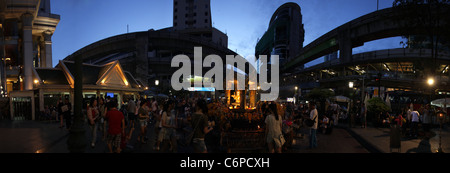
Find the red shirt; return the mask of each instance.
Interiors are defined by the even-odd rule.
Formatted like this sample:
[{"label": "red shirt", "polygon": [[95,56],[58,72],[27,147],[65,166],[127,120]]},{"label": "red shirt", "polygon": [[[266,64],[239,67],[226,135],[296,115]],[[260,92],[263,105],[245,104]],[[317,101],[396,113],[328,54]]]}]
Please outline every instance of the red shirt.
[{"label": "red shirt", "polygon": [[116,109],[112,109],[106,113],[106,118],[108,119],[109,125],[108,133],[112,135],[116,135],[122,133],[122,129],[121,124],[122,126],[122,120],[124,120],[124,116],[122,112],[121,112]]}]

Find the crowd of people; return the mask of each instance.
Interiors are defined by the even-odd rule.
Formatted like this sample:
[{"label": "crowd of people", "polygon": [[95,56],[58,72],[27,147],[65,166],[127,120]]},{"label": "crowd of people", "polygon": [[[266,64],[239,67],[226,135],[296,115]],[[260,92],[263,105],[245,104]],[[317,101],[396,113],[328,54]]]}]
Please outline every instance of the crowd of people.
[{"label": "crowd of people", "polygon": [[[102,140],[106,140],[109,151],[119,153],[128,147],[132,147],[130,143],[139,144],[137,143],[146,144],[149,140],[147,132],[149,124],[153,124],[156,140],[154,143],[153,150],[158,151],[164,149],[165,152],[177,152],[177,144],[185,145],[184,138],[186,139],[187,131],[195,131],[191,142],[195,152],[203,153],[207,151],[204,136],[213,130],[210,119],[207,115],[208,109],[206,101],[202,99],[193,99],[189,100],[183,99],[166,99],[162,100],[150,99],[141,99],[135,100],[131,98],[127,100],[118,109],[117,101],[113,99],[104,100],[101,98],[98,99],[91,99],[89,103],[86,107],[86,121],[91,130],[90,141],[91,147],[96,147],[98,130],[102,131]],[[136,141],[131,142],[133,133],[137,135]]]},{"label": "crowd of people", "polygon": [[388,113],[386,113],[381,117],[384,124],[388,124],[397,125],[401,130],[403,136],[414,139],[419,137],[419,130],[422,130],[424,133],[424,135],[428,135],[433,124],[433,120],[437,111],[428,104],[422,106],[417,110],[413,110],[410,106],[406,106],[401,112],[396,115],[392,115]]},{"label": "crowd of people", "polygon": [[[226,147],[221,144],[222,133],[230,131],[230,126],[237,120],[248,122],[248,118],[252,121],[251,116],[257,114],[263,116],[261,121],[252,120],[259,123],[258,127],[265,130],[267,147],[269,152],[279,152],[292,144],[292,139],[298,128],[302,126],[301,121],[311,111],[305,105],[283,104],[272,102],[262,102],[258,104],[258,109],[246,117],[245,120],[236,114],[222,110],[226,105],[220,101],[208,102],[203,99],[198,98],[190,99],[164,99],[160,100],[152,99],[138,99],[140,100],[129,99],[124,102],[119,109],[116,100],[99,98],[91,100],[86,106],[85,117],[91,133],[89,142],[91,147],[96,147],[98,135],[101,134],[101,139],[107,143],[109,152],[115,152],[120,153],[122,150],[133,147],[132,144],[146,144],[149,140],[148,136],[149,124],[152,124],[155,140],[152,147],[153,151],[174,152],[178,152],[178,145],[191,148],[193,152],[203,153],[208,152],[226,152]],[[131,138],[134,133],[137,138]],[[225,112],[227,113],[221,114],[217,112]],[[188,137],[192,133],[191,139]],[[132,139],[136,141],[129,141]]]},{"label": "crowd of people", "polygon": [[[118,107],[117,100],[109,98],[92,98],[84,107],[85,122],[90,130],[89,141],[90,147],[95,147],[99,139],[106,142],[110,152],[121,152],[125,149],[132,148],[137,144],[145,144],[149,142],[149,131],[154,132],[155,141],[151,141],[153,151],[178,152],[179,146],[190,147],[190,151],[202,153],[209,152],[227,152],[227,146],[223,142],[223,134],[237,129],[242,130],[262,130],[265,140],[260,144],[265,146],[268,152],[281,152],[287,150],[291,145],[295,135],[309,135],[311,148],[317,147],[316,132],[330,134],[333,127],[339,119],[341,110],[333,104],[327,106],[326,112],[319,114],[315,104],[302,104],[271,102],[258,102],[255,110],[241,113],[231,111],[224,102],[217,100],[208,102],[201,98],[178,99],[139,99],[135,100],[131,98],[127,99]],[[58,101],[57,111],[60,118],[60,128],[71,128],[71,115],[72,106],[68,99]],[[315,119],[315,124],[310,129],[309,134],[303,134],[302,128],[306,119]],[[149,129],[150,123],[151,127],[155,129]]]}]

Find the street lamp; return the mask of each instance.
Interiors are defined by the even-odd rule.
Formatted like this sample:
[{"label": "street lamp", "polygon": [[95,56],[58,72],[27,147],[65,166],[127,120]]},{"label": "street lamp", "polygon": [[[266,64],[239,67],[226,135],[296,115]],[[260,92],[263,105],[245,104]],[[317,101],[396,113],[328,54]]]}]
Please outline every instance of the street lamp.
[{"label": "street lamp", "polygon": [[155,86],[158,86],[159,84],[159,80],[155,80]]},{"label": "street lamp", "polygon": [[437,118],[439,119],[440,123],[439,139],[439,149],[438,147],[437,153],[444,153],[442,148],[441,145],[441,141],[442,135],[441,130],[442,132],[442,126],[446,113],[442,111],[439,111],[437,114]]},{"label": "street lamp", "polygon": [[354,82],[349,82],[348,86],[350,87],[348,88],[353,88],[354,86]]},{"label": "street lamp", "polygon": [[427,82],[429,86],[430,86],[434,85],[435,81],[434,79],[430,77],[431,78],[428,78]]}]

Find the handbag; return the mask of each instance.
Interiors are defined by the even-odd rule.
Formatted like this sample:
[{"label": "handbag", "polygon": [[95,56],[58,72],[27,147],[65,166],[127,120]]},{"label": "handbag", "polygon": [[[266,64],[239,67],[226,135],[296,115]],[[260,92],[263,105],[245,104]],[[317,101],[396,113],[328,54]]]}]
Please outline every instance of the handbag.
[{"label": "handbag", "polygon": [[68,111],[69,110],[68,105],[65,105],[61,107],[61,110],[63,113]]},{"label": "handbag", "polygon": [[308,127],[312,127],[315,123],[315,119],[316,121],[317,115],[313,120],[309,119],[307,119],[306,118],[305,123]]},{"label": "handbag", "polygon": [[284,144],[286,141],[283,135],[284,134],[281,134],[277,137],[279,138],[274,138],[274,141],[277,148],[281,148]]}]

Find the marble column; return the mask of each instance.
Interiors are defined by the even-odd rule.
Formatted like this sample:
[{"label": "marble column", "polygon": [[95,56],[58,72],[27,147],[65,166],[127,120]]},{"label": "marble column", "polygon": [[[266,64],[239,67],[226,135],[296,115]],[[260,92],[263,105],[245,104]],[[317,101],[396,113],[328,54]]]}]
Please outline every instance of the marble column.
[{"label": "marble column", "polygon": [[24,90],[32,90],[33,88],[32,70],[33,66],[33,47],[32,32],[33,20],[34,18],[32,14],[26,13],[22,15],[23,31],[23,68],[24,72],[23,76],[24,80]]},{"label": "marble column", "polygon": [[53,33],[50,31],[45,31],[43,34],[44,38],[44,42],[45,56],[45,60],[43,63],[42,61],[43,67],[51,68],[53,67],[52,62],[52,40],[51,40]]}]

